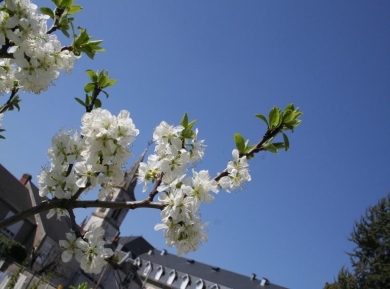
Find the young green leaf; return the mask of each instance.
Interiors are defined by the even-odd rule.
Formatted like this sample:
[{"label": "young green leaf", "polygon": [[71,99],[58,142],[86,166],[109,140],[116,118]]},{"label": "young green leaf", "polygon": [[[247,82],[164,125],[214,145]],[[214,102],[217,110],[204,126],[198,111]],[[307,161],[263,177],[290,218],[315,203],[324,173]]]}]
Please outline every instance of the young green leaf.
[{"label": "young green leaf", "polygon": [[288,138],[286,134],[282,132],[283,137],[284,141],[285,152],[286,151],[289,149],[289,142]]},{"label": "young green leaf", "polygon": [[82,7],[78,5],[71,5],[68,10],[68,14],[74,14],[81,11],[82,9]]},{"label": "young green leaf", "polygon": [[87,83],[84,87],[84,91],[88,93],[93,91],[95,87],[95,84],[93,83]]},{"label": "young green leaf", "polygon": [[273,143],[271,144],[277,148],[277,149],[281,149],[285,148],[284,143],[282,142],[276,142],[278,143]]},{"label": "young green leaf", "polygon": [[86,72],[92,81],[93,82],[97,82],[98,77],[96,73],[92,70],[86,70]]},{"label": "young green leaf", "polygon": [[51,18],[54,19],[54,13],[50,8],[46,7],[40,7],[39,10],[40,10],[42,14],[47,15]]},{"label": "young green leaf", "polygon": [[181,121],[180,125],[181,124],[184,128],[187,128],[188,124],[188,117],[187,113],[185,113],[182,118]]},{"label": "young green leaf", "polygon": [[188,122],[187,129],[192,129],[193,125],[194,126],[196,122],[196,120],[192,120],[189,124]]},{"label": "young green leaf", "polygon": [[295,110],[293,103],[291,103],[287,105],[284,111],[290,110],[293,111]]},{"label": "young green leaf", "polygon": [[95,108],[100,108],[102,105],[101,100],[99,99],[95,99],[95,106],[94,104]]},{"label": "young green leaf", "polygon": [[274,106],[269,113],[269,128],[272,129],[278,126],[279,125],[280,117],[280,111],[278,107]]},{"label": "young green leaf", "polygon": [[235,134],[234,135],[234,139],[236,144],[237,150],[238,148],[239,153],[244,153],[245,151],[245,141],[242,135],[238,133],[237,133]]},{"label": "young green leaf", "polygon": [[278,149],[271,143],[267,143],[263,145],[263,149],[264,148],[268,151],[272,152],[273,153],[278,153]]},{"label": "young green leaf", "polygon": [[60,3],[60,5],[58,6],[65,8],[69,8],[72,4],[73,6],[73,0],[61,0]]},{"label": "young green leaf", "polygon": [[267,125],[268,128],[269,126],[268,122],[265,116],[261,114],[256,114],[255,117],[260,119],[264,121]]},{"label": "young green leaf", "polygon": [[86,107],[86,104],[80,99],[76,97],[75,100],[83,106]]}]

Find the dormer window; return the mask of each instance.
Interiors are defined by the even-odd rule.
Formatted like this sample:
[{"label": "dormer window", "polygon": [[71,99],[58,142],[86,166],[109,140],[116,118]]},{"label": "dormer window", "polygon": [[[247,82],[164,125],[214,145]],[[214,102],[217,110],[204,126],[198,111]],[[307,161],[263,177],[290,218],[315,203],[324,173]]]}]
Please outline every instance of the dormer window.
[{"label": "dormer window", "polygon": [[152,265],[150,261],[146,263],[146,266],[143,273],[144,276],[148,276],[152,270]]},{"label": "dormer window", "polygon": [[204,289],[204,283],[202,279],[201,279],[197,281],[196,284],[196,288],[194,289]]},{"label": "dormer window", "polygon": [[215,284],[211,286],[210,289],[219,289],[220,287],[216,284]]},{"label": "dormer window", "polygon": [[169,278],[168,276],[167,284],[170,285],[172,284],[176,277],[176,272],[175,270],[171,270],[169,273]]},{"label": "dormer window", "polygon": [[181,286],[180,284],[180,289],[186,289],[190,281],[190,278],[188,274],[187,274],[185,275],[184,275],[181,277],[182,281]]},{"label": "dormer window", "polygon": [[160,279],[164,272],[164,270],[162,266],[159,266],[157,269],[156,276],[155,274],[155,279],[158,280]]},{"label": "dormer window", "polygon": [[135,265],[139,267],[143,264],[142,263],[139,257],[137,257],[134,261],[133,265]]}]

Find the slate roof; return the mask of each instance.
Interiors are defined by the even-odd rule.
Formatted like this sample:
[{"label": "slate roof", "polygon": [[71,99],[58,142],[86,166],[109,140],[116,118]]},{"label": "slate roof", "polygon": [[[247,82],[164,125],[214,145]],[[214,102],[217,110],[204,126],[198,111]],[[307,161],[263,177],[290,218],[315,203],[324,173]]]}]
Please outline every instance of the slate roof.
[{"label": "slate roof", "polygon": [[[70,232],[71,227],[71,222],[69,217],[62,217],[60,222],[55,215],[49,219],[46,217],[48,212],[47,211],[39,214],[42,225],[46,235],[58,243],[60,239],[61,240],[67,239],[65,233]],[[40,197],[39,193],[39,189],[31,182],[27,183],[27,187],[29,186],[31,189],[37,204],[39,204],[47,198]]]},{"label": "slate roof", "polygon": [[[29,180],[25,186],[7,170],[0,164],[0,201],[3,200],[16,212],[20,212],[24,210],[29,209],[35,204],[39,204],[46,199],[41,197],[39,194],[39,189]],[[48,212],[44,212],[39,214],[43,229],[45,234],[57,242],[62,239],[65,239],[65,233],[71,229],[70,218],[63,218],[60,224],[54,216],[48,220],[46,216]],[[27,219],[33,224],[37,224],[37,222],[33,215]],[[30,194],[30,189],[33,197],[33,200]]]},{"label": "slate roof", "polygon": [[[268,282],[267,285],[260,286],[261,278],[259,279],[254,278],[253,280],[248,276],[241,275],[224,269],[181,257],[167,252],[158,250],[153,248],[146,251],[148,245],[141,245],[142,241],[150,245],[143,237],[122,237],[123,242],[129,241],[124,246],[134,254],[133,258],[139,257],[142,261],[140,265],[140,269],[139,273],[141,277],[149,260],[152,264],[152,270],[149,275],[152,282],[159,266],[164,268],[164,274],[159,280],[154,282],[156,284],[166,284],[168,278],[169,272],[173,269],[177,271],[177,282],[174,288],[179,288],[182,276],[186,275],[187,273],[192,281],[185,289],[192,289],[196,288],[196,281],[201,279],[205,282],[206,288],[214,284],[218,284],[221,288],[244,289],[288,289]],[[133,249],[142,247],[145,252],[139,255]]]},{"label": "slate roof", "polygon": [[[32,205],[28,189],[16,178],[3,166],[0,163],[0,200],[4,200],[4,202],[8,204],[15,212],[19,212],[28,209],[32,207]],[[27,219],[32,223],[35,224],[35,220],[32,216]]]}]

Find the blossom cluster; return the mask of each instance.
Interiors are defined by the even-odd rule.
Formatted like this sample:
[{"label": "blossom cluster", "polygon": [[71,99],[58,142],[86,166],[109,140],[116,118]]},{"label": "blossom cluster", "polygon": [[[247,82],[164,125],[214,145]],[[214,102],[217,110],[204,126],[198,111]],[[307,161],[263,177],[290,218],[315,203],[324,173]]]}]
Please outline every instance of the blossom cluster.
[{"label": "blossom cluster", "polygon": [[15,83],[25,91],[30,92],[39,93],[47,89],[50,84],[58,77],[61,70],[70,72],[77,57],[70,51],[62,48],[62,46],[56,35],[48,34],[47,23],[48,16],[37,13],[37,6],[28,0],[5,0],[5,7],[7,8],[0,11],[0,45],[2,45],[2,49],[7,48],[5,59],[0,59],[0,93],[8,93],[15,87]]},{"label": "blossom cluster", "polygon": [[[101,200],[109,193],[113,185],[120,183],[124,179],[124,174],[122,169],[123,165],[131,154],[128,147],[139,133],[130,117],[130,112],[122,110],[116,117],[107,110],[99,108],[87,113],[82,117],[81,133],[70,131],[61,131],[52,138],[52,144],[48,151],[48,156],[51,160],[50,165],[44,168],[40,175],[38,175],[38,181],[40,185],[40,195],[43,196],[50,194],[52,198],[69,199],[82,189],[85,192],[96,187],[99,183],[101,186],[99,197]],[[63,211],[58,209],[58,216],[63,215]]]},{"label": "blossom cluster", "polygon": [[113,251],[109,248],[104,248],[105,242],[103,238],[105,230],[100,227],[97,227],[92,230],[87,232],[84,236],[84,238],[78,238],[72,233],[66,233],[67,240],[60,240],[59,243],[64,250],[61,256],[63,262],[69,262],[74,255],[77,261],[80,262],[80,265],[83,270],[88,273],[93,273],[97,274],[101,272],[103,268],[107,263],[106,258],[113,256]]},{"label": "blossom cluster", "polygon": [[196,171],[192,168],[192,177],[186,177],[187,167],[198,161],[203,157],[205,148],[204,141],[197,141],[197,129],[192,133],[182,126],[172,126],[162,121],[156,128],[153,135],[153,139],[156,144],[155,153],[149,156],[146,163],[141,163],[138,172],[138,181],[144,183],[143,191],[147,190],[149,183],[158,182],[157,191],[161,193],[158,198],[164,205],[161,215],[162,223],[155,225],[156,230],[163,229],[167,246],[176,246],[179,255],[197,250],[202,241],[207,241],[207,235],[204,230],[207,224],[202,224],[199,211],[201,203],[209,203],[215,198],[210,192],[218,193],[218,188],[229,189],[235,189],[246,180],[250,180],[245,157],[241,158],[233,151],[234,160],[228,163],[228,177],[222,179],[218,182],[211,178],[207,170]]},{"label": "blossom cluster", "polygon": [[221,178],[218,183],[221,188],[225,189],[229,192],[233,190],[242,186],[246,182],[250,181],[251,177],[249,173],[248,166],[249,166],[247,161],[246,156],[240,157],[237,149],[234,149],[232,153],[233,159],[232,161],[229,161],[226,170],[228,173],[228,175]]}]

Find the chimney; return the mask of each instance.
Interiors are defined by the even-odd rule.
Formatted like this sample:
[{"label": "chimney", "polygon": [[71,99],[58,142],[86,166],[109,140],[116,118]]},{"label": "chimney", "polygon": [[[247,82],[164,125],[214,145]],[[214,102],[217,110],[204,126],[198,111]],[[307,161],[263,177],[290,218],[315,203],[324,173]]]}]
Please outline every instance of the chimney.
[{"label": "chimney", "polygon": [[253,272],[250,278],[250,280],[256,280],[256,274],[254,273]]},{"label": "chimney", "polygon": [[268,279],[264,277],[261,279],[260,286],[270,285],[270,283]]},{"label": "chimney", "polygon": [[26,185],[30,180],[31,182],[32,176],[30,174],[25,173],[20,179],[20,182],[24,185]]}]

